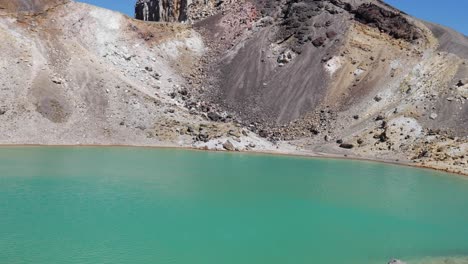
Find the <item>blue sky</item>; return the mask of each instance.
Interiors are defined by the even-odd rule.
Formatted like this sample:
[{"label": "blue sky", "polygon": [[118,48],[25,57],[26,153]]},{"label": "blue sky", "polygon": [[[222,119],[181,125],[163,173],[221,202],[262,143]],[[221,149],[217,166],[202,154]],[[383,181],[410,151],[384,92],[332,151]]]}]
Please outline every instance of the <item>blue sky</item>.
[{"label": "blue sky", "polygon": [[[468,0],[388,0],[384,0],[385,2],[398,8],[413,16],[429,21],[448,26],[468,36]],[[77,0],[79,1],[119,11],[130,16],[134,16],[134,6],[135,0]]]},{"label": "blue sky", "polygon": [[136,0],[76,0],[74,1],[82,2],[102,7],[109,9],[116,10],[132,17],[134,16],[134,5],[135,7]]},{"label": "blue sky", "polygon": [[411,15],[421,19],[450,27],[468,36],[468,0],[390,0],[383,0],[387,3]]}]

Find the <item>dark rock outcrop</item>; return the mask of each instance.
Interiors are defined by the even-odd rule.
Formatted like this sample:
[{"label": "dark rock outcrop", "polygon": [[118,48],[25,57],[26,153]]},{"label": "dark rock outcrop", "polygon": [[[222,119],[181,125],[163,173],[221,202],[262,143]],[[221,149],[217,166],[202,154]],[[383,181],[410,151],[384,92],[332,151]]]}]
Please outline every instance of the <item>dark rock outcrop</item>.
[{"label": "dark rock outcrop", "polygon": [[384,32],[395,38],[400,39],[404,39],[408,41],[412,41],[420,38],[420,34],[414,26],[404,17],[399,13],[384,9],[374,4],[362,4],[356,9],[351,12],[355,14],[355,18],[357,21],[370,26],[375,27]]}]

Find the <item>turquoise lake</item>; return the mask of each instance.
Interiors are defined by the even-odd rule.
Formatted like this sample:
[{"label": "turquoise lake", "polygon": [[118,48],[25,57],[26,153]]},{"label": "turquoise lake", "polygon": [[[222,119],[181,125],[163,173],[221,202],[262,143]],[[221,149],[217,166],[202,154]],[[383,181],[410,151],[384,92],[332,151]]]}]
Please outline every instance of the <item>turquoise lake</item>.
[{"label": "turquoise lake", "polygon": [[422,259],[444,257],[466,258],[468,254],[468,178],[429,170],[360,161],[204,152],[166,149],[131,148],[67,147],[2,147],[0,151],[0,263],[15,264],[23,263],[46,264],[56,263],[89,264],[93,263],[223,264],[386,264],[390,258],[399,258],[412,263],[422,263]]}]

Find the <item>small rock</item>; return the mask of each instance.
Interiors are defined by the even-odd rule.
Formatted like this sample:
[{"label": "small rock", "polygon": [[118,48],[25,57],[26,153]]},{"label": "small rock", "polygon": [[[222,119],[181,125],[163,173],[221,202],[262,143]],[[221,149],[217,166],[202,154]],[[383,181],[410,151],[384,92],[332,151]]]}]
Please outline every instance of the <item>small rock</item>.
[{"label": "small rock", "polygon": [[267,138],[268,136],[268,132],[264,130],[260,130],[259,132],[259,136],[263,138]]},{"label": "small rock", "polygon": [[188,94],[188,92],[187,88],[182,88],[182,89],[178,91],[180,95],[181,94],[183,96],[187,96]]},{"label": "small rock", "polygon": [[315,39],[312,42],[312,43],[315,47],[319,47],[323,45],[325,43],[326,39],[325,37],[319,37]]},{"label": "small rock", "polygon": [[209,141],[210,137],[206,132],[207,131],[202,131],[198,134],[197,139],[198,141],[202,141],[206,143],[207,142]]},{"label": "small rock", "polygon": [[214,112],[209,112],[207,115],[210,120],[216,122],[220,121],[223,118],[220,115]]},{"label": "small rock", "polygon": [[223,144],[223,148],[229,151],[234,151],[235,149],[234,145],[228,140],[229,141],[227,141]]},{"label": "small rock", "polygon": [[326,32],[326,34],[327,38],[332,39],[336,37],[337,35],[338,34],[334,31],[330,31]]},{"label": "small rock", "polygon": [[354,147],[354,145],[353,144],[343,143],[339,145],[340,148],[349,149],[355,148]]},{"label": "small rock", "polygon": [[382,115],[378,115],[375,119],[375,121],[380,121],[385,119],[386,118]]},{"label": "small rock", "polygon": [[466,83],[461,80],[460,79],[456,85],[457,87],[461,87],[465,85],[465,84]]},{"label": "small rock", "polygon": [[453,97],[448,97],[447,100],[448,101],[450,102],[455,100],[455,98]]},{"label": "small rock", "polygon": [[386,131],[382,132],[379,136],[378,134],[378,140],[379,138],[380,142],[385,142],[389,139],[388,138]]},{"label": "small rock", "polygon": [[356,120],[360,119],[359,118],[359,115],[355,115],[352,117]]},{"label": "small rock", "polygon": [[52,80],[53,83],[57,84],[61,84],[62,82],[62,80],[61,79],[57,77],[53,77]]},{"label": "small rock", "polygon": [[381,97],[377,95],[377,96],[374,97],[374,99],[376,102],[380,102],[382,99],[382,97]]},{"label": "small rock", "polygon": [[157,80],[160,80],[161,75],[159,73],[155,73],[151,76]]},{"label": "small rock", "polygon": [[339,139],[335,142],[338,144],[342,144],[343,142],[343,140],[341,139]]},{"label": "small rock", "polygon": [[144,68],[146,69],[145,70],[149,72],[152,72],[153,70],[153,68],[148,66]]},{"label": "small rock", "polygon": [[312,127],[308,130],[314,135],[318,135],[320,132],[314,127]]},{"label": "small rock", "polygon": [[283,64],[289,63],[292,59],[293,56],[292,55],[290,51],[287,51],[281,54],[280,55],[277,59],[277,62]]},{"label": "small rock", "polygon": [[430,119],[434,120],[439,116],[435,113],[431,113],[430,118]]}]

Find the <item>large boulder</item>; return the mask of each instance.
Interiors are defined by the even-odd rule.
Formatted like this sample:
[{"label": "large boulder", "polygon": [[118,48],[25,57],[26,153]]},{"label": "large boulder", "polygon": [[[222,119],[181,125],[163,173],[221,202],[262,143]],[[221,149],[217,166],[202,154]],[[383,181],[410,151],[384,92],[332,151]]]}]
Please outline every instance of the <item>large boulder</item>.
[{"label": "large boulder", "polygon": [[228,151],[235,151],[235,147],[229,140],[227,141],[223,144],[223,148]]}]

